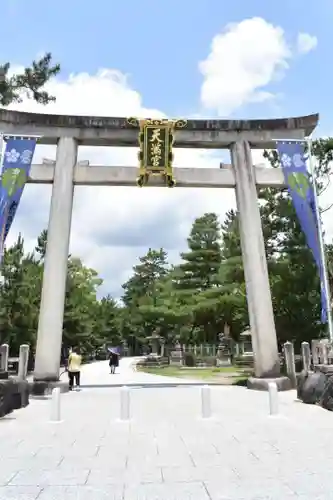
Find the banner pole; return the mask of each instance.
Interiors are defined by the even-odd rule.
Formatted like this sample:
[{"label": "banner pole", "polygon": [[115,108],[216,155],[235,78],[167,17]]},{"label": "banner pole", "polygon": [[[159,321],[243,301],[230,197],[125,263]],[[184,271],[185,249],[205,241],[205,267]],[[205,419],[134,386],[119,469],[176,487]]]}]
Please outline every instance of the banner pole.
[{"label": "banner pole", "polygon": [[[2,230],[0,233],[0,277],[1,289],[0,293],[4,292],[3,291],[4,279],[3,267],[4,251],[4,244]],[[0,188],[2,184],[2,177],[3,163],[5,147],[3,133],[0,133]],[[0,340],[2,345],[3,339],[4,341],[3,333],[2,329],[0,329]]]},{"label": "banner pole", "polygon": [[315,179],[313,163],[312,150],[312,140],[309,138],[307,138],[308,156],[308,160],[309,170],[312,177],[313,187],[315,206],[315,210],[318,223],[318,235],[321,257],[323,269],[323,283],[325,292],[327,312],[329,340],[333,343],[333,326],[332,317],[331,300],[328,273],[324,239],[323,235],[322,224],[319,207],[319,201]]},{"label": "banner pole", "polygon": [[4,134],[2,133],[0,133],[0,174],[1,176],[3,164],[3,160],[5,147]]},{"label": "banner pole", "polygon": [[[2,181],[1,179],[3,167],[4,154],[5,148],[4,134],[0,132],[0,187]],[[2,240],[2,233],[1,231],[0,238],[0,279],[2,279],[2,272],[1,274],[2,266],[2,262],[4,255],[4,243]]]}]

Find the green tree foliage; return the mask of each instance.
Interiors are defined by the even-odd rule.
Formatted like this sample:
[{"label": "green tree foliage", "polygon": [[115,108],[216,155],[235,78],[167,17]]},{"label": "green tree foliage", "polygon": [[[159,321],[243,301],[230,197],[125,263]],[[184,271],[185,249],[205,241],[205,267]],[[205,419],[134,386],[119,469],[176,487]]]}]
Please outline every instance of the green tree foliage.
[{"label": "green tree foliage", "polygon": [[180,289],[189,290],[194,293],[199,292],[217,284],[217,278],[221,261],[221,240],[220,225],[217,215],[213,213],[206,213],[201,217],[196,219],[193,224],[187,241],[189,250],[181,254],[182,262],[179,266],[180,273],[178,279],[178,285]]},{"label": "green tree foliage", "polygon": [[92,340],[96,348],[100,347],[104,344],[110,344],[114,346],[119,346],[122,342],[122,336],[121,309],[114,299],[109,294],[95,304],[96,310],[94,325],[92,331]]},{"label": "green tree foliage", "polygon": [[41,271],[34,255],[24,255],[24,241],[20,235],[18,240],[12,247],[5,251],[1,270],[0,299],[0,331],[1,343],[8,342],[16,352],[20,344],[25,343],[30,343],[34,344],[36,337],[41,286]]},{"label": "green tree foliage", "polygon": [[60,72],[60,64],[53,64],[51,53],[47,53],[38,60],[32,62],[31,66],[26,67],[21,74],[10,75],[10,63],[8,62],[0,66],[0,104],[5,107],[14,102],[21,102],[23,94],[44,105],[52,101],[55,101],[55,97],[46,92],[43,88],[49,80]]},{"label": "green tree foliage", "polygon": [[193,224],[187,241],[189,250],[181,254],[182,262],[175,270],[174,286],[175,294],[181,304],[185,314],[187,310],[187,329],[182,328],[182,338],[189,342],[218,342],[218,336],[223,330],[224,319],[223,314],[223,296],[220,278],[220,270],[222,262],[221,239],[221,228],[217,215],[213,213],[207,213],[196,219]]},{"label": "green tree foliage", "polygon": [[126,283],[122,285],[124,292],[122,299],[126,309],[122,312],[122,324],[126,331],[125,335],[128,341],[135,336],[141,340],[152,335],[159,326],[155,318],[156,315],[152,312],[152,308],[156,308],[159,294],[159,283],[168,274],[169,268],[167,258],[167,254],[164,249],[154,250],[150,248],[144,256],[139,258],[139,263],[133,267],[133,275]]},{"label": "green tree foliage", "polygon": [[47,236],[47,230],[43,230],[37,239],[37,245],[35,246],[35,250],[39,256],[40,260],[44,260],[46,252]]},{"label": "green tree foliage", "polygon": [[126,283],[122,285],[124,292],[122,300],[126,306],[135,307],[146,297],[152,297],[156,294],[155,285],[158,280],[165,276],[168,271],[167,253],[162,249],[157,250],[149,249],[146,255],[139,258],[140,264],[133,266],[133,275]]},{"label": "green tree foliage", "polygon": [[102,280],[97,276],[97,272],[93,269],[87,268],[83,265],[80,259],[71,257],[68,261],[68,268],[66,288],[63,331],[63,342],[65,347],[70,347],[77,344],[86,349],[90,350],[97,345],[92,340],[93,327],[97,312],[97,307],[96,300],[98,287],[102,284]]},{"label": "green tree foliage", "polygon": [[145,322],[146,325],[145,332],[150,334],[157,334],[165,339],[167,343],[171,343],[178,339],[186,340],[188,327],[191,323],[192,315],[190,310],[182,300],[179,294],[174,288],[174,273],[170,270],[167,276],[164,276],[155,282],[155,292],[153,296],[147,296],[141,303],[138,309],[138,313]]}]

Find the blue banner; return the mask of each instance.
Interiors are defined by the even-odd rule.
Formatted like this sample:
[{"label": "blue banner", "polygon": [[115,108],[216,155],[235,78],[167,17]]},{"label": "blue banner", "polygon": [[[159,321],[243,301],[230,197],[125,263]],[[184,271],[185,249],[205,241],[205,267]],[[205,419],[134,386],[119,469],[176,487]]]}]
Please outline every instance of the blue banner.
[{"label": "blue banner", "polygon": [[321,288],[321,323],[327,323],[328,319],[327,300],[324,283],[324,270],[319,238],[319,232],[321,229],[321,225],[317,218],[317,213],[315,203],[315,199],[313,186],[310,181],[305,158],[304,143],[291,142],[277,142],[277,148],[285,181],[288,187],[299,222],[306,239],[308,246],[311,250],[319,272]]},{"label": "blue banner", "polygon": [[25,185],[29,175],[32,161],[36,145],[37,138],[5,137],[4,138],[6,144],[3,159],[0,186],[0,260],[2,259],[4,244],[15,216],[23,191]]}]

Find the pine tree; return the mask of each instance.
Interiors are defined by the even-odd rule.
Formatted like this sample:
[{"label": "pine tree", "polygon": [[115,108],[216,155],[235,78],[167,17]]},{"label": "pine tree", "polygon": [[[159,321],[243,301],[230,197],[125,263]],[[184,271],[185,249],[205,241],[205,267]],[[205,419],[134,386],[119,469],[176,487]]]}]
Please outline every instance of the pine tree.
[{"label": "pine tree", "polygon": [[9,343],[12,353],[17,353],[20,344],[25,343],[34,344],[36,336],[41,288],[41,270],[34,256],[24,254],[24,240],[20,235],[13,246],[5,250],[1,266],[0,303],[0,339],[1,343]]},{"label": "pine tree", "polygon": [[210,288],[218,283],[218,275],[222,259],[221,252],[221,233],[220,226],[217,215],[213,213],[206,213],[201,217],[196,219],[192,226],[190,234],[187,240],[189,251],[181,254],[183,262],[179,266],[179,276],[176,282],[176,288],[184,290],[190,290],[194,293]]},{"label": "pine tree", "polygon": [[102,283],[95,270],[85,267],[79,258],[71,257],[68,262],[64,315],[63,330],[63,344],[67,348],[78,344],[82,350],[88,350],[92,347],[90,339],[94,329],[95,313],[97,305],[97,289]]},{"label": "pine tree", "polygon": [[239,215],[235,210],[231,210],[226,213],[224,222],[222,224],[222,262],[220,270],[220,280],[223,285],[234,284],[234,287],[244,288],[244,271],[240,236]]},{"label": "pine tree", "polygon": [[40,256],[40,260],[43,261],[45,257],[46,253],[47,239],[48,232],[45,228],[38,237],[37,240],[37,245],[35,246],[35,250]]},{"label": "pine tree", "polygon": [[154,296],[156,291],[155,286],[158,281],[168,273],[167,253],[162,248],[158,250],[154,250],[150,248],[145,256],[139,258],[140,264],[133,267],[133,275],[122,287],[124,291],[122,298],[124,304],[131,307],[139,305],[140,301],[146,296]]},{"label": "pine tree", "polygon": [[226,213],[224,221],[221,226],[222,232],[222,253],[223,259],[228,259],[228,258],[237,256],[241,257],[242,254],[240,237],[239,222],[238,212],[231,210]]},{"label": "pine tree", "polygon": [[43,90],[44,85],[54,76],[60,72],[60,64],[52,65],[52,57],[51,53],[47,53],[38,60],[32,62],[31,66],[25,68],[22,73],[11,76],[8,76],[10,68],[10,63],[8,62],[0,66],[0,105],[7,106],[12,103],[22,101],[22,92],[37,102],[45,105],[51,101],[55,101],[55,97]]}]

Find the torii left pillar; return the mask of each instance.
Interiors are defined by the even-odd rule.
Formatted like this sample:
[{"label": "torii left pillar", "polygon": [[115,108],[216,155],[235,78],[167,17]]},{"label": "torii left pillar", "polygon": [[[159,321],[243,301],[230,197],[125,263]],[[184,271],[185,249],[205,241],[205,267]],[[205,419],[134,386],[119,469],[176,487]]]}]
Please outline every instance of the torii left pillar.
[{"label": "torii left pillar", "polygon": [[77,160],[78,145],[74,138],[65,137],[58,140],[48,228],[48,233],[44,266],[43,282],[38,329],[34,376],[34,382],[57,382],[59,378],[63,325],[64,308],[68,260],[74,188],[74,171]]}]

